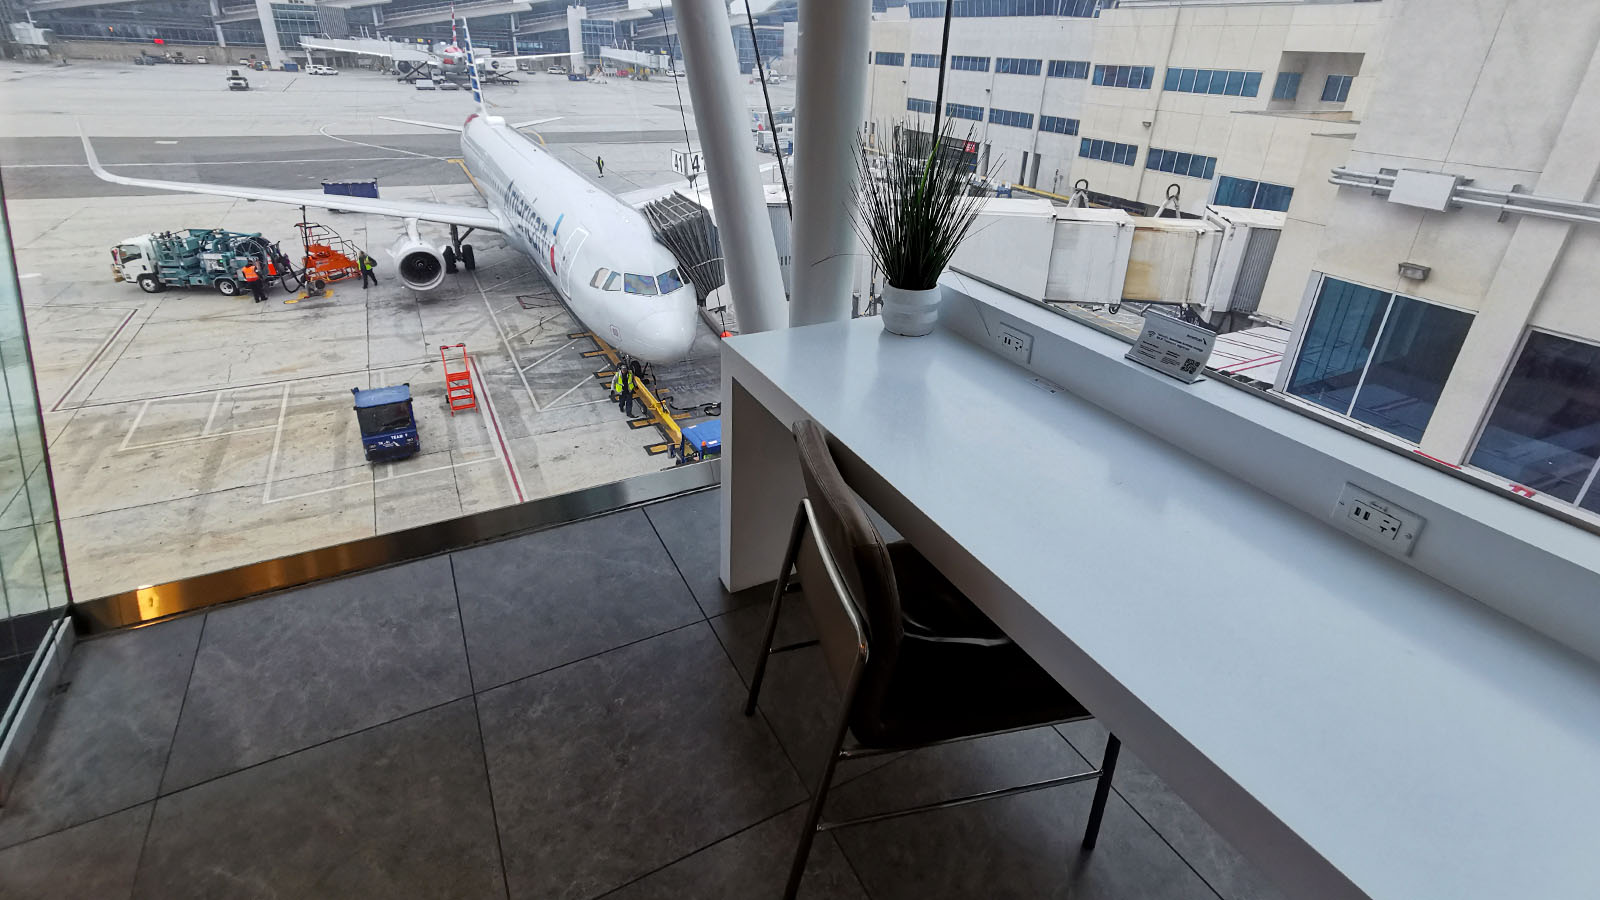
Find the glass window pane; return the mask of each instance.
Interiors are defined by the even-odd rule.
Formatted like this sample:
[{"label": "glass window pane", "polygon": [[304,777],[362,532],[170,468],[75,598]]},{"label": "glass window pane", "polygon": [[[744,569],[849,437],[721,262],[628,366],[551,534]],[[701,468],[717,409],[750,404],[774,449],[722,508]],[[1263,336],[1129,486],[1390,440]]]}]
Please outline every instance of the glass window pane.
[{"label": "glass window pane", "polygon": [[1243,96],[1252,97],[1256,97],[1259,92],[1260,83],[1262,78],[1262,73],[1258,72],[1251,72],[1246,73],[1243,91]]},{"label": "glass window pane", "polygon": [[646,295],[656,295],[657,291],[654,278],[649,276],[625,273],[623,289],[626,293]]},{"label": "glass window pane", "polygon": [[1205,167],[1202,177],[1207,180],[1213,179],[1215,172],[1216,158],[1207,157],[1205,161]]},{"label": "glass window pane", "polygon": [[1220,95],[1225,94],[1227,81],[1227,73],[1223,71],[1212,71],[1210,74],[1210,80],[1207,93],[1213,95]]},{"label": "glass window pane", "polygon": [[669,270],[657,276],[657,282],[661,293],[669,293],[682,287],[683,283],[676,269],[669,269]]},{"label": "glass window pane", "polygon": [[1210,70],[1201,70],[1195,70],[1195,76],[1192,90],[1196,93],[1207,93],[1209,87],[1211,75]]},{"label": "glass window pane", "polygon": [[1397,295],[1353,408],[1352,417],[1410,441],[1420,441],[1473,318],[1471,314]]},{"label": "glass window pane", "polygon": [[1241,71],[1232,71],[1227,73],[1226,82],[1225,93],[1232,96],[1240,96],[1243,92],[1245,73]]},{"label": "glass window pane", "polygon": [[[1529,337],[1510,374],[1469,463],[1568,502],[1574,502],[1600,455],[1600,347],[1534,331]],[[1600,513],[1600,485],[1591,485],[1579,505]]]},{"label": "glass window pane", "polygon": [[1174,174],[1187,175],[1192,158],[1190,153],[1176,153],[1176,157],[1172,164],[1171,170]]},{"label": "glass window pane", "polygon": [[1168,68],[1165,75],[1164,90],[1176,90],[1178,86],[1180,74],[1180,70],[1172,68]]},{"label": "glass window pane", "polygon": [[1287,392],[1342,414],[1350,408],[1361,373],[1368,360],[1391,294],[1330,278],[1324,278],[1295,366],[1286,386]]},{"label": "glass window pane", "polygon": [[1191,92],[1194,90],[1197,71],[1193,69],[1181,69],[1178,90],[1186,92]]}]

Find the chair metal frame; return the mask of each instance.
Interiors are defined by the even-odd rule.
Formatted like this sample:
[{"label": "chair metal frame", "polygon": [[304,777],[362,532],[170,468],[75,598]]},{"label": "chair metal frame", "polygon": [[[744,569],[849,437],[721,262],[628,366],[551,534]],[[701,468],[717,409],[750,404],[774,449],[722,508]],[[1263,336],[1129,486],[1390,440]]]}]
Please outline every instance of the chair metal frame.
[{"label": "chair metal frame", "polygon": [[1114,734],[1109,735],[1100,767],[1071,775],[1038,781],[1014,787],[998,789],[843,820],[823,821],[822,816],[837,764],[841,761],[955,743],[1083,720],[1089,716],[904,746],[882,747],[846,746],[854,702],[870,653],[870,642],[861,618],[861,608],[842,577],[832,551],[819,531],[808,497],[799,502],[766,621],[761,653],[753,674],[744,711],[746,716],[754,716],[768,661],[773,655],[819,644],[817,639],[773,647],[782,601],[790,589],[802,540],[808,528],[836,596],[840,598],[859,645],[845,684],[824,766],[813,791],[801,837],[795,852],[784,895],[785,900],[795,900],[816,834],[830,830],[886,820],[927,811],[948,808],[1091,780],[1097,783],[1081,847],[1092,850],[1096,843],[1120,749],[1120,741]]}]

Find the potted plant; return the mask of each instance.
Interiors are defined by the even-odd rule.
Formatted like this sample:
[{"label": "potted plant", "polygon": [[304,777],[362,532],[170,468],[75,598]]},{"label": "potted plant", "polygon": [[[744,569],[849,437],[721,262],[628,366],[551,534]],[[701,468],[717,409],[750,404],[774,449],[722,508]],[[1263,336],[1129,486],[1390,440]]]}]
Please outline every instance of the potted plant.
[{"label": "potted plant", "polygon": [[867,251],[884,275],[886,283],[881,300],[884,329],[896,334],[914,336],[930,334],[937,320],[941,291],[937,282],[960,243],[966,238],[982,206],[982,197],[974,192],[960,152],[936,152],[936,148],[949,145],[950,128],[948,121],[935,142],[929,134],[906,127],[880,130],[893,134],[888,147],[878,151],[857,140],[858,179],[855,187],[854,222]]}]

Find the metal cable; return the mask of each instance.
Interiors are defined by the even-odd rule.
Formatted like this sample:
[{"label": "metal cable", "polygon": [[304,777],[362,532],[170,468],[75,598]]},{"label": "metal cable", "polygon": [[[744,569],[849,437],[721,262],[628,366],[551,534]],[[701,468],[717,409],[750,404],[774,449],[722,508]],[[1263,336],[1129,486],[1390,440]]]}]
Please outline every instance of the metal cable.
[{"label": "metal cable", "polygon": [[749,0],[744,0],[747,16],[747,24],[750,32],[758,77],[760,81],[767,115],[767,121],[773,132],[774,154],[776,158],[785,195],[787,213],[792,220],[792,200],[784,162],[782,148],[778,141],[777,126],[772,108],[766,75],[759,48],[753,16],[750,7]]}]

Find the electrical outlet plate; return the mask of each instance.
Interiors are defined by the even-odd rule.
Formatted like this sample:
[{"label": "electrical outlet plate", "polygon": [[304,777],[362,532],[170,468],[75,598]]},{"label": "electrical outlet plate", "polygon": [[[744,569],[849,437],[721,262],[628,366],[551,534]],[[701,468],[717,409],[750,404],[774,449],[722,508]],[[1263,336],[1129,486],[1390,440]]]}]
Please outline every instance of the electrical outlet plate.
[{"label": "electrical outlet plate", "polygon": [[1001,323],[995,335],[996,340],[1003,355],[1013,359],[1022,364],[1026,364],[1030,361],[1033,338],[1032,334],[1008,323]]},{"label": "electrical outlet plate", "polygon": [[1403,556],[1410,555],[1414,544],[1426,521],[1420,516],[1394,504],[1353,484],[1346,483],[1332,513],[1334,520],[1344,529],[1390,552]]}]

